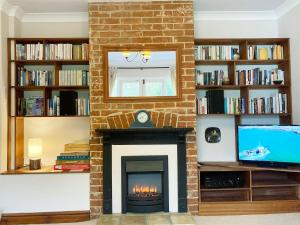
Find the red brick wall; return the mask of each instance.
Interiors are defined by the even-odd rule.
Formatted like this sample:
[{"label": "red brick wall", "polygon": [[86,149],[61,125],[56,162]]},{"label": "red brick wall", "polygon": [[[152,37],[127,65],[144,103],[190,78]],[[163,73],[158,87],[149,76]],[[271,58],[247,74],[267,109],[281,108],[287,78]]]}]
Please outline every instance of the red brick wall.
[{"label": "red brick wall", "polygon": [[[92,157],[91,161],[92,165],[91,169],[90,190],[91,216],[94,217],[102,213],[103,195],[103,158],[102,137],[95,135],[95,128],[103,128],[116,127],[118,128],[127,127],[132,119],[131,114],[141,109],[145,109],[152,112],[152,118],[157,121],[158,126],[171,123],[174,127],[196,127],[195,98],[195,84],[193,47],[194,43],[193,4],[192,0],[186,1],[165,1],[141,2],[111,3],[95,3],[89,4],[89,27],[90,45],[91,103],[91,153]],[[131,45],[129,44],[140,45],[146,44],[149,46],[175,44],[179,45],[182,49],[182,61],[180,74],[182,85],[182,100],[178,101],[163,102],[149,102],[145,103],[141,102],[131,103],[127,102],[107,103],[103,103],[103,81],[102,60],[102,46],[111,45]],[[198,210],[197,153],[195,132],[190,132],[187,137],[187,152],[188,208],[191,213],[196,214]],[[124,120],[125,126],[121,125]]]}]

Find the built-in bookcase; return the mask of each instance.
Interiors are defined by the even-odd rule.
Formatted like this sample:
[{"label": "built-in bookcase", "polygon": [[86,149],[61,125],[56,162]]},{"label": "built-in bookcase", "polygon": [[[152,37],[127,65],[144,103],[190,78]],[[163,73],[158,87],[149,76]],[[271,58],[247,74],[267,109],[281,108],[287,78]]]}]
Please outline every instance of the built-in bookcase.
[{"label": "built-in bookcase", "polygon": [[[198,96],[197,109],[199,116],[204,116],[211,113],[205,109],[207,103],[206,90],[224,90],[225,102],[225,115],[234,115],[237,123],[241,123],[241,116],[262,115],[271,115],[278,116],[281,124],[290,124],[292,120],[291,91],[291,83],[289,39],[281,38],[270,38],[266,39],[195,39],[195,46],[196,86]],[[226,92],[231,92],[227,97]]]},{"label": "built-in bookcase", "polygon": [[[31,117],[88,117],[90,112],[89,103],[89,47],[87,38],[9,38],[7,43],[8,47],[8,138],[8,170],[22,168],[24,165],[24,119]],[[71,114],[62,113],[63,106],[60,97],[60,93],[68,91],[76,94],[75,102],[76,112]]]}]

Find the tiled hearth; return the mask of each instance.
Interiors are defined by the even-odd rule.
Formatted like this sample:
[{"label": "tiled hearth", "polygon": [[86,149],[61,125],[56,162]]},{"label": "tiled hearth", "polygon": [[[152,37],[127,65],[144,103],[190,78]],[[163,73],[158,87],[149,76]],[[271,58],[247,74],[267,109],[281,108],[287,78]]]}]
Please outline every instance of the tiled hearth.
[{"label": "tiled hearth", "polygon": [[156,214],[134,214],[118,215],[120,214],[113,215],[109,215],[101,216],[99,221],[96,225],[195,225],[194,219],[190,215],[186,214],[173,214],[160,213]]}]

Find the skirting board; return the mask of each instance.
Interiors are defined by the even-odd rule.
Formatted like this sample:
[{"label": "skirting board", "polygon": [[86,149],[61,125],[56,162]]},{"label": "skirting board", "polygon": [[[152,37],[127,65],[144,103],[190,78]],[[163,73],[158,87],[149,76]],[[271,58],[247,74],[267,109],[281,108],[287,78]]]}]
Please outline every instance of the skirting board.
[{"label": "skirting board", "polygon": [[0,223],[1,225],[16,224],[37,224],[58,223],[68,223],[77,222],[88,221],[90,218],[90,211],[68,211],[64,212],[52,212],[30,213],[22,213],[2,214],[2,219]]}]

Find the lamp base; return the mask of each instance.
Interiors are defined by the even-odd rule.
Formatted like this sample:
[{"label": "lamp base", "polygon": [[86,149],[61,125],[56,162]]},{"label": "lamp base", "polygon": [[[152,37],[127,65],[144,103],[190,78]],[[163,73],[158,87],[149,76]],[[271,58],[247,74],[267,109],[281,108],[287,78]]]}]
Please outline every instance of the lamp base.
[{"label": "lamp base", "polygon": [[35,160],[31,159],[30,160],[29,165],[29,169],[32,170],[36,170],[41,169],[41,159],[33,159]]}]

